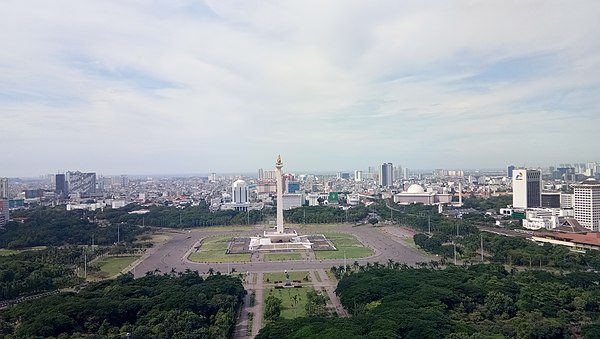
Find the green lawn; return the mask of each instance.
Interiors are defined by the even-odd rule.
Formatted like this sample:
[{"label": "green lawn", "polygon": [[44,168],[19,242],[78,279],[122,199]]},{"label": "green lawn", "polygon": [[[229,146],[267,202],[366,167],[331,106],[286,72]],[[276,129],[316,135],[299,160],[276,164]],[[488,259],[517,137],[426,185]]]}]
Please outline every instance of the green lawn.
[{"label": "green lawn", "polygon": [[216,231],[214,232],[221,231],[248,231],[253,230],[256,228],[253,226],[236,225],[233,225],[229,226],[213,226],[197,227],[189,229],[193,232],[204,231]]},{"label": "green lawn", "polygon": [[19,253],[21,252],[20,250],[2,249],[0,249],[0,256],[7,256]]},{"label": "green lawn", "polygon": [[341,225],[341,224],[332,223],[320,224],[306,223],[308,224],[298,224],[298,227],[296,228],[326,228],[333,227]]},{"label": "green lawn", "polygon": [[97,260],[94,265],[99,267],[101,271],[105,273],[108,277],[116,275],[122,271],[125,268],[135,261],[140,256],[121,256],[119,257],[108,257]]},{"label": "green lawn", "polygon": [[[263,278],[263,282],[266,283],[268,278],[269,282],[269,283],[273,283],[275,281],[285,281],[285,273],[283,272],[272,272],[270,273],[264,273]],[[308,276],[309,282],[310,280],[310,276],[308,272],[307,271],[289,272],[288,270],[288,272],[290,276],[290,280],[295,280],[304,281],[303,279]]]},{"label": "green lawn", "polygon": [[301,260],[302,256],[301,257],[301,253],[295,253],[291,252],[293,253],[267,253],[264,255],[265,261],[273,261],[292,260]]},{"label": "green lawn", "polygon": [[250,260],[250,254],[226,254],[227,246],[232,237],[228,236],[219,236],[217,237],[211,237],[204,239],[201,243],[199,251],[193,253],[187,258],[190,260],[196,262],[212,262],[216,263],[233,262],[246,262]]},{"label": "green lawn", "polygon": [[363,246],[355,237],[350,234],[342,233],[323,233],[335,246],[339,250],[335,251],[315,251],[315,257],[318,259],[343,259],[345,254],[346,259],[363,258],[373,255],[373,249]]},{"label": "green lawn", "polygon": [[275,289],[273,288],[265,290],[264,296],[265,300],[267,297],[272,295],[282,300],[282,308],[281,317],[287,319],[292,319],[306,315],[305,307],[307,298],[306,294],[309,289],[304,287],[305,288],[297,288]]}]

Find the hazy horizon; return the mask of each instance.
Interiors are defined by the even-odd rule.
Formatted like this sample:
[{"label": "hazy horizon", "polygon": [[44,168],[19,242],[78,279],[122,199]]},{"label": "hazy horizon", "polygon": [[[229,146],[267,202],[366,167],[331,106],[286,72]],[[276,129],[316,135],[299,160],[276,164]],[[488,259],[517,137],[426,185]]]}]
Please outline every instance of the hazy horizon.
[{"label": "hazy horizon", "polygon": [[341,1],[163,1],[147,2],[72,1],[36,2],[25,0],[6,2],[0,14],[0,43],[0,177],[32,177],[68,169],[104,173],[234,173],[272,166],[278,153],[282,155],[286,169],[366,168],[387,161],[411,168],[504,168],[508,165],[529,166],[577,162],[597,156],[600,142],[600,40],[599,1],[448,2],[382,1],[376,6],[366,2]]}]

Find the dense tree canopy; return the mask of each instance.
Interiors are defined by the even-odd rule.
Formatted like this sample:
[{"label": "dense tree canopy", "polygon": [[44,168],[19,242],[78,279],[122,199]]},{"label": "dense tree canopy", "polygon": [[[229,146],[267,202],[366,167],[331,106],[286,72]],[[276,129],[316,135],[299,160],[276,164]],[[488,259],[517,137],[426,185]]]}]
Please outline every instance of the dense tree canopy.
[{"label": "dense tree canopy", "polygon": [[236,312],[246,292],[238,278],[220,275],[213,276],[203,279],[195,272],[188,272],[175,275],[150,275],[134,280],[131,275],[126,275],[114,280],[99,282],[77,293],[64,293],[16,305],[3,312],[0,316],[0,336],[7,338],[33,338],[37,337],[52,338],[123,338],[126,333],[131,333],[133,338],[228,338],[234,328]]},{"label": "dense tree canopy", "polygon": [[[247,212],[230,210],[226,211],[210,211],[209,207],[204,201],[200,201],[198,206],[193,206],[189,205],[178,208],[173,206],[155,205],[144,207],[132,204],[118,209],[105,209],[104,211],[95,213],[98,219],[104,219],[112,223],[119,223],[123,222],[131,224],[160,227],[172,227],[176,228],[187,227],[198,227],[216,225],[243,225],[249,223],[254,224],[262,220],[263,214],[261,211],[251,211]],[[149,212],[145,214],[129,214],[129,212],[147,208]]]},{"label": "dense tree canopy", "polygon": [[336,291],[345,307],[354,315],[350,318],[306,318],[290,321],[280,320],[263,328],[257,338],[503,338],[564,338],[582,336],[586,338],[595,338],[600,326],[600,279],[597,274],[581,272],[563,275],[557,275],[541,271],[507,272],[499,265],[478,265],[467,268],[455,267],[441,270],[401,266],[401,269],[377,268],[355,271],[341,280]]},{"label": "dense tree canopy", "polygon": [[[73,286],[83,281],[75,275],[74,268],[83,263],[83,250],[72,247],[62,249],[52,248],[28,251],[8,256],[0,256],[0,300],[4,300],[13,299],[20,296],[53,290],[59,288]],[[91,252],[89,259],[94,258]]]},{"label": "dense tree canopy", "polygon": [[24,223],[10,222],[5,229],[0,229],[0,248],[23,248],[37,246],[90,245],[93,237],[95,244],[104,245],[115,243],[118,239],[125,242],[132,241],[135,236],[143,232],[142,228],[128,224],[115,224],[94,222],[94,212],[90,212],[81,210],[67,211],[63,205],[59,207],[39,207],[35,209],[18,211],[11,215],[15,217],[25,218]]},{"label": "dense tree canopy", "polygon": [[284,211],[284,215],[287,221],[294,223],[325,223],[348,222],[356,222],[365,219],[368,214],[368,209],[363,206],[359,206],[345,210],[338,207],[328,206],[304,206],[306,207],[292,209],[290,210]]}]

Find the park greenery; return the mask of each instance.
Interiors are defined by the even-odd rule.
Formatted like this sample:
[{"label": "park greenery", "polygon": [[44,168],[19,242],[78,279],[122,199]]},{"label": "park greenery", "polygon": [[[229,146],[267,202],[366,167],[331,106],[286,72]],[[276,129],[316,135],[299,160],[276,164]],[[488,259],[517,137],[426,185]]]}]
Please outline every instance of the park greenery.
[{"label": "park greenery", "polygon": [[370,248],[365,246],[352,235],[353,234],[334,232],[324,232],[323,234],[333,243],[337,250],[335,251],[315,251],[315,257],[320,260],[325,259],[362,258],[373,255],[373,250]]},{"label": "park greenery", "polygon": [[[493,219],[481,213],[465,215],[461,218],[449,218],[437,213],[434,207],[420,204],[408,205],[397,205],[390,201],[381,201],[375,204],[373,208],[380,215],[387,219],[420,232],[413,237],[415,244],[427,251],[440,256],[440,262],[444,264],[454,257],[454,245],[456,245],[457,259],[466,262],[481,262],[481,244],[483,243],[484,261],[526,267],[540,267],[564,270],[600,270],[600,251],[589,251],[582,253],[570,251],[567,247],[548,244],[541,245],[520,237],[511,237],[480,231],[479,226],[493,227],[494,223]],[[504,197],[499,197],[489,204],[480,198],[469,198],[475,206],[481,209],[486,209],[491,206],[501,206],[506,202]]]},{"label": "park greenery", "polygon": [[451,266],[447,268],[413,268],[393,263],[383,265],[357,266],[344,271],[336,292],[345,308],[353,315],[349,318],[329,318],[321,316],[298,318],[293,321],[282,319],[269,323],[261,330],[257,338],[452,338],[597,338],[600,334],[600,279],[596,273],[582,272],[561,274],[532,270],[507,272],[502,265],[493,264],[464,267]]},{"label": "park greenery", "polygon": [[228,338],[233,330],[237,311],[246,293],[239,278],[221,275],[213,275],[204,279],[195,272],[188,271],[176,274],[149,274],[144,277],[134,280],[131,274],[121,276],[116,279],[95,283],[77,293],[63,293],[16,305],[3,312],[0,316],[0,337],[9,339],[16,338],[124,338],[128,332],[134,338]]},{"label": "park greenery", "polygon": [[94,212],[79,210],[67,211],[64,206],[57,207],[42,207],[26,210],[18,210],[11,214],[11,218],[21,219],[24,223],[9,222],[5,229],[0,230],[0,248],[18,249],[41,246],[90,245],[93,239],[95,245],[110,245],[118,241],[131,242],[138,235],[142,233],[144,229],[127,223],[121,224],[99,222],[94,216]]},{"label": "park greenery", "polygon": [[[46,292],[62,288],[75,286],[83,282],[82,275],[76,273],[83,270],[85,257],[89,261],[100,255],[107,253],[107,249],[97,248],[93,250],[86,250],[73,246],[60,248],[52,247],[40,249],[23,251],[6,256],[0,256],[0,300],[8,300],[23,296]],[[89,266],[88,272],[93,272],[95,267]]]},{"label": "park greenery", "polygon": [[[205,201],[200,201],[198,205],[186,205],[176,208],[172,206],[154,205],[147,207],[136,205],[131,205],[118,209],[107,209],[96,214],[97,218],[106,220],[112,223],[125,223],[149,226],[179,228],[212,226],[219,225],[252,225],[266,220],[266,218],[274,216],[274,210],[269,208],[259,211],[211,211]],[[368,213],[368,209],[363,206],[359,206],[345,210],[338,207],[328,206],[304,206],[304,207],[284,211],[284,219],[290,223],[319,223],[354,222],[364,219]],[[130,212],[146,208],[149,212],[142,214],[128,214]]]},{"label": "park greenery", "polygon": [[188,259],[195,262],[212,262],[216,263],[227,262],[246,262],[250,260],[250,255],[246,253],[244,254],[228,254],[226,253],[228,245],[231,240],[231,236],[215,236],[213,237],[209,237],[202,240],[201,245],[198,251],[191,253]]},{"label": "park greenery", "polygon": [[284,216],[287,221],[293,223],[323,223],[358,222],[366,218],[369,211],[367,207],[361,205],[356,207],[344,210],[338,207],[328,206],[307,206],[284,211]]},{"label": "park greenery", "polygon": [[[133,204],[117,209],[112,209],[108,208],[103,211],[96,212],[96,218],[106,220],[111,223],[125,223],[139,225],[159,227],[176,228],[202,227],[220,225],[236,225],[255,224],[262,220],[263,216],[263,211],[248,211],[248,212],[228,210],[229,211],[211,211],[208,204],[202,199],[197,206],[185,205],[178,207],[163,205],[151,205],[147,207]],[[137,210],[149,210],[144,214],[132,214],[128,213]]]}]

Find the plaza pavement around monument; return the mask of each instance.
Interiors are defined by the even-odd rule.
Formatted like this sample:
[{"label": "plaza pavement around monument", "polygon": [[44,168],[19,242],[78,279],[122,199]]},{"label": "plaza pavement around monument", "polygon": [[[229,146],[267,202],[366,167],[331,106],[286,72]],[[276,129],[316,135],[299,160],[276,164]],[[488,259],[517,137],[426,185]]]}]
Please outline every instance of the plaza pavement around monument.
[{"label": "plaza pavement around monument", "polygon": [[[332,266],[351,265],[356,261],[361,265],[376,262],[386,264],[390,259],[395,262],[413,265],[418,262],[427,262],[438,259],[419,250],[412,243],[412,231],[396,226],[374,227],[370,225],[353,226],[349,225],[332,225],[314,226],[304,229],[301,224],[294,227],[304,234],[326,232],[341,232],[354,235],[363,245],[372,249],[374,253],[371,257],[325,260],[317,260],[313,254],[302,256],[302,260],[264,261],[262,255],[253,253],[249,262],[221,263],[203,263],[188,261],[188,257],[201,243],[202,239],[214,236],[226,236],[237,237],[254,235],[262,231],[262,227],[238,229],[232,226],[230,231],[226,228],[207,228],[185,231],[163,230],[171,238],[149,249],[131,270],[137,278],[143,276],[148,272],[157,270],[163,273],[174,271],[181,272],[187,269],[206,274],[211,268],[216,272],[228,272],[235,268],[235,274],[244,273],[244,286],[248,292],[255,291],[256,301],[254,306],[250,307],[247,296],[236,326],[234,338],[254,337],[261,328],[262,322],[263,293],[265,289],[263,275],[270,272],[297,271],[306,271],[311,275],[313,288],[325,290],[330,300],[330,308],[335,310],[339,316],[348,316],[335,294],[336,282],[329,279],[327,272]],[[251,335],[247,337],[248,312],[254,313]]]}]

